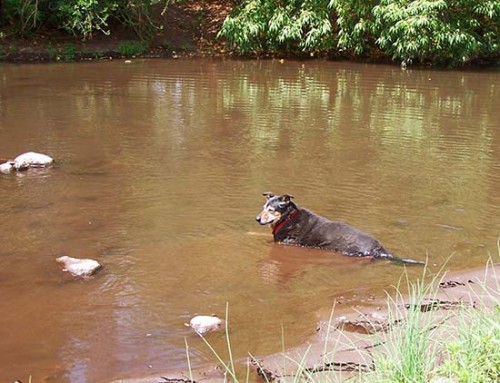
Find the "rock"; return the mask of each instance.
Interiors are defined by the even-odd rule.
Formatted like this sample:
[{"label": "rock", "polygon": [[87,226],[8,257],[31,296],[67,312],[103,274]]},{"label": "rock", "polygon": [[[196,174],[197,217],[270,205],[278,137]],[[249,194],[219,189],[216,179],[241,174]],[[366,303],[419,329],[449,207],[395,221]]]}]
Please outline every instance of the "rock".
[{"label": "rock", "polygon": [[50,166],[53,162],[52,158],[44,154],[33,152],[28,152],[18,156],[14,160],[14,168],[17,170],[21,170],[25,169],[29,167],[45,167]]},{"label": "rock", "polygon": [[189,324],[186,323],[185,325],[191,327],[194,331],[200,335],[204,335],[210,332],[215,331],[221,328],[223,324],[223,320],[217,317],[217,315],[207,316],[199,315],[201,316],[196,316],[191,319]]},{"label": "rock", "polygon": [[90,259],[82,259],[72,258],[67,256],[63,256],[56,259],[56,261],[64,265],[63,271],[67,271],[74,276],[83,277],[89,277],[102,267],[97,261]]},{"label": "rock", "polygon": [[0,164],[0,173],[5,174],[9,174],[14,168],[13,163],[11,162],[7,162]]}]

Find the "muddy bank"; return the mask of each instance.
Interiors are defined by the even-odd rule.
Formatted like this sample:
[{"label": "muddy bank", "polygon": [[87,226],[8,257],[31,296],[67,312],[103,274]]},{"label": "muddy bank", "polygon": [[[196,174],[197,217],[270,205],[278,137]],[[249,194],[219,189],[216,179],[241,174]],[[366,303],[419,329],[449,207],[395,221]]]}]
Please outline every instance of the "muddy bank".
[{"label": "muddy bank", "polygon": [[170,4],[167,10],[159,19],[157,33],[149,43],[142,42],[133,31],[120,26],[112,26],[110,35],[96,34],[90,39],[84,40],[72,36],[62,31],[40,29],[34,35],[27,38],[14,38],[6,27],[0,27],[0,62],[40,62],[105,60],[128,57],[155,58],[199,57],[227,55],[224,42],[216,37],[224,20],[234,6],[233,1],[225,0],[210,1],[182,2]]},{"label": "muddy bank", "polygon": [[[287,381],[299,373],[311,375],[320,374],[335,374],[342,380],[373,369],[373,360],[374,354],[384,353],[384,341],[394,328],[405,322],[408,310],[413,309],[421,311],[432,326],[432,338],[445,341],[454,336],[449,329],[459,322],[458,308],[466,306],[479,310],[490,309],[500,302],[500,264],[494,264],[487,267],[460,273],[447,273],[435,282],[435,293],[421,301],[417,306],[407,297],[396,297],[392,303],[392,316],[388,310],[387,299],[381,298],[370,299],[364,306],[348,307],[338,304],[333,311],[327,309],[318,314],[320,319],[311,332],[315,331],[315,335],[301,346],[290,349],[285,352],[238,361],[240,366],[235,369],[244,373],[248,362],[253,375],[253,381]],[[169,371],[153,376],[116,380],[112,383],[202,382],[221,382],[226,379],[224,367],[214,362],[214,364],[201,367],[192,366],[193,371]],[[388,291],[389,296],[394,297],[394,292]]]},{"label": "muddy bank", "polygon": [[446,340],[453,336],[448,329],[458,322],[458,308],[466,306],[479,310],[494,307],[500,300],[498,288],[500,284],[500,263],[486,269],[482,268],[462,273],[448,273],[436,282],[436,293],[426,297],[416,305],[408,296],[396,297],[394,292],[387,291],[392,300],[391,302],[392,316],[388,311],[387,299],[375,299],[368,305],[360,307],[336,308],[330,319],[326,311],[318,324],[317,335],[306,344],[288,351],[284,354],[277,354],[258,358],[255,362],[258,373],[270,380],[278,380],[297,374],[297,362],[301,361],[307,373],[313,374],[330,373],[334,372],[343,379],[359,373],[372,370],[374,365],[374,354],[386,353],[385,340],[396,327],[404,324],[409,310],[416,309],[422,312],[433,328],[432,337],[439,339]]}]

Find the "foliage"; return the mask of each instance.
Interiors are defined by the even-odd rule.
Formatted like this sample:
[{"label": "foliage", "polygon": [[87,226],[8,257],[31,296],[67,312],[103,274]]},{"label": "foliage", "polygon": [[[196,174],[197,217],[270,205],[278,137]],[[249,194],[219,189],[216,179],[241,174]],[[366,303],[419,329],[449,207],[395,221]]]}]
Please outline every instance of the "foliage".
[{"label": "foliage", "polygon": [[383,351],[374,358],[374,371],[366,381],[375,378],[375,381],[379,381],[399,383],[425,383],[429,381],[432,365],[436,355],[436,351],[431,342],[432,331],[436,326],[435,321],[421,310],[421,306],[428,300],[434,300],[437,292],[433,287],[440,279],[436,275],[430,282],[426,281],[426,269],[421,278],[415,282],[411,283],[406,275],[409,304],[405,305],[405,299],[401,291],[401,286],[397,286],[397,293],[395,298],[388,296],[387,302],[388,314],[388,323],[398,323],[399,318],[405,318],[402,324],[393,326],[390,333],[381,333],[381,342]]},{"label": "foliage", "polygon": [[95,32],[110,34],[110,23],[121,23],[133,29],[141,39],[151,38],[156,28],[155,17],[161,13],[156,11],[155,6],[161,6],[164,12],[168,4],[175,0],[5,0],[3,7],[0,7],[0,21],[10,25],[14,33],[23,36],[28,35],[42,25],[52,28],[63,29],[74,35],[84,39],[91,38]]},{"label": "foliage", "polygon": [[332,29],[326,0],[290,0],[286,1],[274,0],[247,0],[241,6],[237,7],[231,15],[225,19],[224,23],[219,35],[225,37],[229,43],[241,51],[246,53],[250,52],[275,51],[279,50],[292,51],[300,50],[307,51],[313,51],[331,46]]},{"label": "foliage", "polygon": [[50,44],[47,47],[47,51],[50,59],[55,59],[57,56],[57,49]]},{"label": "foliage", "polygon": [[8,48],[8,53],[9,55],[13,55],[17,54],[18,50],[18,47],[15,45],[10,45]]},{"label": "foliage", "polygon": [[500,53],[500,39],[499,35],[500,3],[494,0],[483,0],[479,2],[471,0],[375,0],[372,7],[357,8],[357,13],[350,10],[352,2],[345,0],[332,0],[332,5],[338,16],[337,22],[340,28],[338,46],[342,49],[352,50],[358,54],[373,46],[373,41],[385,54],[405,63],[415,61],[436,63],[442,65],[458,66],[475,58],[493,58]]},{"label": "foliage", "polygon": [[147,49],[147,45],[148,44],[143,41],[130,41],[132,42],[128,42],[120,43],[117,48],[119,53],[123,56],[129,57],[132,56],[138,55],[144,53]]},{"label": "foliage", "polygon": [[76,56],[77,56],[78,52],[77,48],[72,44],[66,44],[63,48],[61,54],[61,59],[64,61],[71,61],[75,60]]},{"label": "foliage", "polygon": [[56,7],[58,15],[61,21],[61,25],[69,32],[77,36],[82,36],[85,38],[91,38],[94,31],[100,31],[109,35],[108,24],[108,20],[112,14],[117,9],[119,5],[118,1],[78,0],[65,0],[58,2]]},{"label": "foliage", "polygon": [[407,64],[413,61],[443,65],[458,66],[478,58],[496,60],[500,53],[500,3],[496,0],[331,0],[245,0],[225,21],[219,36],[225,37],[231,46],[244,53],[250,52],[303,50],[310,51],[336,48],[340,51],[357,55],[377,52]]},{"label": "foliage", "polygon": [[[353,55],[385,56],[406,64],[414,62],[453,66],[459,66],[475,60],[499,61],[500,53],[500,2],[496,0],[242,0],[225,20],[218,37],[224,37],[231,47],[243,53],[259,54],[269,52],[297,53],[322,51]],[[21,36],[28,36],[42,25],[50,28],[63,29],[76,36],[86,39],[92,38],[95,33],[109,34],[112,25],[121,24],[133,30],[140,39],[148,41],[154,37],[158,28],[157,21],[170,3],[179,0],[3,0],[0,9],[0,23],[10,26],[11,32]]]},{"label": "foliage", "polygon": [[[121,0],[122,5],[117,8],[116,17],[118,21],[134,30],[134,31],[138,37],[144,40],[151,40],[157,28],[155,18],[154,5],[160,4],[160,0]],[[173,0],[165,0],[165,7]]]},{"label": "foliage", "polygon": [[470,325],[459,327],[459,336],[457,340],[446,345],[448,355],[444,363],[438,369],[439,373],[448,376],[456,382],[479,383],[492,383],[500,381],[500,351],[499,347],[500,343],[500,306],[497,306],[493,313],[475,312],[471,310],[463,314],[464,318],[462,320]]},{"label": "foliage", "polygon": [[372,10],[378,2],[378,0],[331,0],[329,6],[331,6],[336,15],[337,24],[339,28],[337,44],[340,49],[351,51],[358,55],[363,53],[367,50],[374,46],[374,39],[372,31],[373,20],[372,19]]},{"label": "foliage", "polygon": [[92,55],[94,59],[99,59],[103,57],[104,55],[105,54],[101,51],[97,50],[93,52]]},{"label": "foliage", "polygon": [[0,22],[2,18],[8,23],[12,24],[16,33],[22,36],[25,36],[39,25],[40,21],[40,13],[38,5],[39,5],[38,1],[28,0],[5,0],[2,11],[4,15],[0,15]]}]

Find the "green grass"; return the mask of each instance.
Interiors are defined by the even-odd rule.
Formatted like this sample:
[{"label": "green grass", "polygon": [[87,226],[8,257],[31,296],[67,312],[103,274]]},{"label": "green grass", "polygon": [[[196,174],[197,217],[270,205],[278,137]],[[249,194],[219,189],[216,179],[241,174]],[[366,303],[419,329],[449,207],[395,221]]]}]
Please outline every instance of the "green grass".
[{"label": "green grass", "polygon": [[426,281],[426,270],[418,281],[411,283],[407,280],[408,299],[405,305],[405,298],[401,292],[400,286],[396,286],[396,297],[387,296],[388,323],[394,323],[401,320],[400,324],[394,326],[390,332],[382,333],[380,341],[382,345],[379,352],[374,357],[374,371],[367,375],[367,381],[402,383],[425,383],[429,382],[430,373],[432,369],[436,354],[436,350],[430,339],[435,325],[434,320],[420,309],[426,299],[434,299],[437,292],[433,287],[436,283],[436,277],[429,282]]},{"label": "green grass", "polygon": [[10,55],[14,55],[18,53],[18,47],[15,45],[10,45],[8,48],[8,54]]},{"label": "green grass", "polygon": [[[484,285],[480,287],[487,293],[494,303],[493,307],[487,308],[480,299],[476,299],[475,307],[462,307],[458,314],[458,324],[449,329],[455,336],[443,345],[444,362],[436,368],[435,373],[448,378],[457,383],[495,383],[500,382],[500,302],[498,298],[500,290],[499,280],[495,274],[493,277],[497,282],[491,291]],[[487,268],[487,272],[494,273],[494,268]],[[500,259],[500,239],[497,245]]]},{"label": "green grass", "polygon": [[454,382],[465,383],[496,383],[500,381],[500,306],[497,305],[494,310],[486,311],[465,310],[461,313],[460,318],[461,325],[458,328],[458,339],[445,344],[446,360],[437,368],[436,374],[449,378]]},{"label": "green grass", "polygon": [[117,49],[120,55],[127,57],[130,57],[138,55],[145,53],[148,47],[148,43],[144,41],[132,41],[128,42],[125,42],[118,45]]},{"label": "green grass", "polygon": [[61,56],[60,56],[63,61],[74,61],[79,52],[75,46],[76,45],[70,44],[66,44],[62,49]]},{"label": "green grass", "polygon": [[49,58],[53,60],[57,58],[58,52],[56,48],[49,43],[47,47],[47,51],[49,56]]},{"label": "green grass", "polygon": [[92,55],[94,59],[101,59],[104,55],[105,54],[101,51],[97,50],[93,52],[92,51]]}]

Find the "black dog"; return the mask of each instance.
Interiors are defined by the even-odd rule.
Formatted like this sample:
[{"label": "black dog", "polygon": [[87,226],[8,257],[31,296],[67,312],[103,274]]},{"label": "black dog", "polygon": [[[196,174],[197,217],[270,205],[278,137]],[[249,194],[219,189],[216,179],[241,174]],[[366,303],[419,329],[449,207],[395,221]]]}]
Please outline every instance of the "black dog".
[{"label": "black dog", "polygon": [[332,221],[318,215],[306,209],[299,207],[290,200],[294,197],[287,194],[280,197],[268,192],[263,194],[267,199],[262,211],[255,219],[262,225],[270,225],[274,236],[274,241],[285,244],[336,251],[349,256],[367,256],[386,259],[407,264],[424,264],[424,262],[396,257],[386,250],[381,243],[369,235],[344,223]]}]

